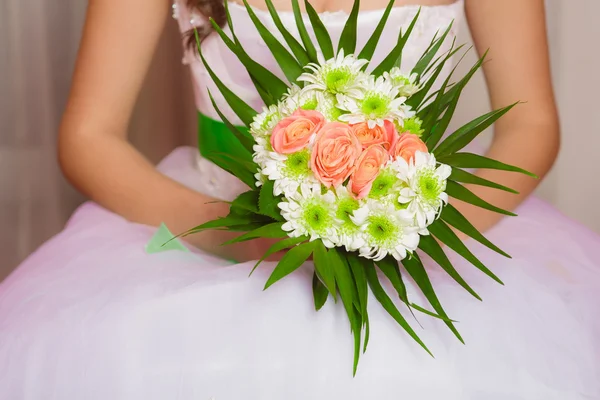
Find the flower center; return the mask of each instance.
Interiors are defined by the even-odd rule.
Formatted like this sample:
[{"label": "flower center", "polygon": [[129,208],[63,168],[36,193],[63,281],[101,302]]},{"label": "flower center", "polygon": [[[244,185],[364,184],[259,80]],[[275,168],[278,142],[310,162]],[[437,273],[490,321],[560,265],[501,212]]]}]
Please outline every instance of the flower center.
[{"label": "flower center", "polygon": [[361,110],[364,115],[372,119],[377,118],[382,118],[387,116],[389,109],[390,99],[378,93],[372,92],[367,93],[361,104]]},{"label": "flower center", "polygon": [[290,154],[285,162],[285,165],[283,173],[285,177],[297,179],[307,176],[311,172],[309,164],[310,158],[310,152],[306,149],[304,150]]},{"label": "flower center", "polygon": [[379,199],[388,195],[394,186],[398,179],[393,174],[386,171],[382,171],[379,175],[374,181],[372,185],[371,191],[369,193],[369,197],[375,199]]},{"label": "flower center", "polygon": [[369,217],[367,232],[374,244],[378,245],[380,247],[386,248],[395,242],[397,237],[402,234],[402,228],[386,215],[377,215]]},{"label": "flower center", "polygon": [[401,126],[399,127],[399,131],[404,132],[409,132],[418,136],[421,137],[424,131],[425,130],[421,129],[422,124],[422,120],[416,117],[412,117],[414,118],[407,119],[403,121]]},{"label": "flower center", "polygon": [[318,103],[317,99],[313,97],[314,98],[310,99],[304,103],[301,107],[302,109],[307,110],[315,110],[318,105]]},{"label": "flower center", "polygon": [[434,174],[434,170],[426,170],[421,173],[418,179],[418,191],[419,195],[423,201],[429,204],[436,204],[438,200],[439,196],[445,188],[443,183]]},{"label": "flower center", "polygon": [[352,73],[349,68],[345,67],[339,67],[326,72],[325,77],[325,83],[328,91],[335,93],[339,93],[344,91],[347,87],[348,83],[352,81],[354,77]]},{"label": "flower center", "polygon": [[354,212],[360,208],[359,202],[351,197],[342,199],[338,203],[338,207],[336,213],[336,218],[343,222],[342,228],[345,230],[356,231],[358,228],[351,218]]},{"label": "flower center", "polygon": [[302,217],[305,225],[308,230],[319,235],[325,235],[328,227],[330,227],[332,222],[329,213],[329,211],[325,204],[317,201],[313,201],[305,206]]}]

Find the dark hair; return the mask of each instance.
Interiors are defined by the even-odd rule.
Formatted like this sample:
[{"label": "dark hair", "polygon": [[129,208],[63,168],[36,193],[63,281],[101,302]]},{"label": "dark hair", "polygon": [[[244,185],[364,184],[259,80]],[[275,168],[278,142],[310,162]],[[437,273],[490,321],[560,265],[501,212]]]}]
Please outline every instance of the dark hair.
[{"label": "dark hair", "polygon": [[[195,10],[207,18],[211,18],[220,26],[224,26],[226,23],[226,14],[224,5],[222,0],[187,0],[187,5],[191,10]],[[204,24],[198,28],[198,34],[201,41],[212,32],[212,28],[210,24]],[[186,42],[189,48],[196,48],[196,39],[193,31],[188,31],[186,34]]]}]

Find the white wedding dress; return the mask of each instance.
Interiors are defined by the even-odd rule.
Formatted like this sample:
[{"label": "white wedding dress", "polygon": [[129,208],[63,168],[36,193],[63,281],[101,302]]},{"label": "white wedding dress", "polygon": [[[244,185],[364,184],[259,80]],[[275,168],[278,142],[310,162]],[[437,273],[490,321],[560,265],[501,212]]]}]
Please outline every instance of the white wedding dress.
[{"label": "white wedding dress", "polygon": [[[263,286],[275,264],[266,262],[249,278],[253,263],[234,264],[197,250],[147,253],[145,247],[157,228],[133,224],[95,204],[87,202],[73,216],[64,231],[37,250],[0,285],[0,400],[263,400],[397,400],[571,400],[600,399],[600,238],[536,198],[530,198],[517,211],[520,217],[504,219],[487,236],[514,257],[511,261],[473,243],[468,245],[506,284],[502,287],[454,254],[449,255],[468,283],[483,297],[483,303],[475,300],[434,264],[428,261],[431,279],[448,313],[467,342],[463,346],[441,321],[422,315],[413,326],[435,355],[432,359],[401,330],[373,297],[369,301],[371,336],[368,349],[361,359],[356,377],[352,377],[353,340],[343,306],[330,300],[319,313],[314,310],[311,286],[312,273],[310,264],[263,292]],[[178,148],[157,167],[161,172],[205,194],[230,200],[244,188],[232,177],[198,155],[197,149]],[[247,74],[215,34],[203,42],[204,55],[227,86],[258,110],[262,104]],[[451,5],[425,7],[404,54],[403,65],[411,67],[437,31],[462,14],[462,1]],[[229,4],[237,35],[251,56],[280,75],[278,67],[241,6]],[[190,51],[185,58],[193,72],[197,105],[200,111],[216,119],[205,88],[217,93],[199,60]],[[401,26],[407,27],[418,7],[406,6],[393,9],[375,59],[387,53],[394,44]],[[359,49],[379,21],[383,11],[367,11],[359,15]],[[320,15],[337,41],[347,16],[342,11]],[[183,32],[203,19],[189,13],[182,1],[173,8]],[[419,304],[427,304],[411,282],[407,282],[409,297]],[[267,13],[257,10],[258,15],[273,32],[274,26]],[[280,14],[287,27],[295,26],[291,12]],[[408,320],[413,318],[401,307]]]}]

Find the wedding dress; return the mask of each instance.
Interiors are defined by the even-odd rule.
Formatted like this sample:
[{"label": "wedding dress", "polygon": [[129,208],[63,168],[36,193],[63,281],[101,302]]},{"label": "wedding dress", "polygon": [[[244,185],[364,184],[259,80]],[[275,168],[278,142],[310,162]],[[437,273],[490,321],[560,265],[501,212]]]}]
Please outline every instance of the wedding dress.
[{"label": "wedding dress", "polygon": [[[569,400],[600,399],[600,238],[533,196],[518,208],[519,217],[503,219],[487,236],[514,257],[509,260],[469,241],[470,249],[506,283],[501,286],[451,252],[453,264],[484,300],[476,301],[433,263],[427,263],[435,290],[467,343],[462,345],[441,321],[421,314],[413,325],[436,358],[430,357],[398,327],[373,297],[369,301],[371,339],[367,351],[361,358],[356,377],[352,376],[353,340],[343,306],[330,300],[318,313],[314,309],[311,287],[312,270],[309,264],[265,291],[261,290],[275,263],[265,263],[249,278],[254,263],[235,264],[198,250],[149,253],[144,249],[157,228],[131,223],[91,202],[79,207],[63,231],[41,247],[0,285],[0,399],[13,400],[210,400],[436,399],[457,400]],[[244,189],[237,180],[198,155],[197,148],[178,148],[158,165],[159,171],[209,196],[230,200]],[[203,42],[203,53],[225,84],[257,110],[263,105],[248,76],[226,46],[213,34]],[[409,68],[426,48],[435,32],[461,16],[462,1],[450,5],[425,7],[404,52],[403,65]],[[234,27],[248,54],[284,78],[242,6],[229,3]],[[198,58],[190,51],[185,58],[193,73],[197,109],[208,117],[217,118],[205,89],[218,93]],[[400,28],[407,26],[419,8],[412,6],[394,7],[374,59],[380,59],[394,44]],[[174,5],[174,14],[183,32],[206,21],[189,11],[182,0]],[[380,19],[383,11],[368,11],[359,13],[359,49]],[[336,42],[348,15],[343,11],[320,14]],[[408,280],[408,294],[417,304],[427,304],[417,288]],[[256,10],[257,15],[273,32],[277,31],[267,12]],[[295,26],[292,13],[280,15],[287,27]],[[229,108],[217,97],[223,111]],[[415,322],[403,307],[407,319]]]}]

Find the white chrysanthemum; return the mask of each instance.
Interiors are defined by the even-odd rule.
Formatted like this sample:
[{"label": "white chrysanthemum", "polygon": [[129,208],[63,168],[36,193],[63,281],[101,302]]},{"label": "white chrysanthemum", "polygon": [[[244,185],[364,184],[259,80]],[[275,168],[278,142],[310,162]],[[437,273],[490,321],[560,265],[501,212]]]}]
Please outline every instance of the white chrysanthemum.
[{"label": "white chrysanthemum", "polygon": [[258,164],[261,169],[264,169],[267,161],[271,159],[272,157],[270,153],[274,152],[271,145],[270,140],[270,135],[268,136],[259,136],[255,137],[255,143],[253,146],[253,161]]},{"label": "white chrysanthemum", "polygon": [[308,149],[304,149],[298,152],[290,154],[280,154],[272,151],[267,153],[262,172],[270,180],[274,180],[274,194],[277,195],[283,194],[289,196],[297,192],[302,183],[312,184],[318,182],[313,173],[310,167],[310,153]]},{"label": "white chrysanthemum", "polygon": [[317,95],[317,102],[316,111],[320,112],[324,117],[328,121],[339,121],[341,116],[344,112],[337,107],[338,103],[336,96],[330,93],[326,92],[322,92]]},{"label": "white chrysanthemum", "polygon": [[356,251],[365,245],[362,232],[359,227],[352,219],[354,212],[360,209],[362,202],[354,198],[345,186],[341,185],[335,189],[337,199],[335,209],[336,222],[338,225],[338,232],[340,245],[344,245],[347,251]]},{"label": "white chrysanthemum", "polygon": [[416,152],[415,157],[408,163],[401,158],[395,161],[399,168],[398,177],[407,182],[408,185],[400,191],[399,202],[407,205],[406,210],[412,215],[420,229],[424,229],[429,225],[434,222],[443,205],[448,202],[448,196],[445,192],[447,179],[451,173],[451,167],[442,163],[438,165],[433,154],[422,152]]},{"label": "white chrysanthemum", "polygon": [[289,114],[283,108],[281,104],[274,104],[267,107],[263,107],[263,111],[256,115],[250,126],[250,133],[255,137],[259,137],[269,135],[280,120]]},{"label": "white chrysanthemum", "polygon": [[318,55],[318,63],[311,63],[307,65],[306,69],[310,71],[302,74],[297,80],[308,83],[304,88],[308,90],[326,91],[335,94],[341,94],[356,98],[362,94],[362,82],[367,75],[361,70],[368,62],[368,60],[358,59],[353,55],[344,56],[344,52],[340,51],[337,56],[329,60],[325,60],[320,52]]},{"label": "white chrysanthemum", "polygon": [[413,252],[417,248],[419,241],[419,235],[412,219],[404,210],[398,210],[391,204],[387,204],[372,200],[368,200],[365,206],[354,212],[353,221],[360,227],[365,243],[359,250],[360,256],[378,261],[384,258],[389,254],[399,261],[405,258],[409,252]]},{"label": "white chrysanthemum", "polygon": [[399,67],[394,67],[388,72],[384,72],[383,77],[388,81],[392,83],[398,90],[398,95],[402,97],[410,97],[420,90],[420,86],[416,83],[418,76],[416,73],[414,73],[408,76],[402,73]]},{"label": "white chrysanthemum", "polygon": [[407,118],[410,118],[416,114],[410,107],[405,104],[406,97],[398,97],[398,88],[393,85],[382,77],[377,78],[370,76],[365,87],[365,91],[362,96],[355,98],[342,95],[337,95],[338,107],[348,113],[340,116],[340,120],[345,121],[352,124],[364,122],[368,122],[369,127],[372,128],[376,125],[382,126],[385,120],[396,121],[402,121]]},{"label": "white chrysanthemum", "polygon": [[336,229],[335,216],[336,195],[330,189],[323,193],[321,184],[312,184],[302,183],[299,191],[286,197],[284,201],[280,202],[278,205],[282,212],[281,214],[286,221],[281,228],[286,231],[290,237],[308,236],[311,240],[321,239],[326,247],[331,248],[338,245],[339,241]]},{"label": "white chrysanthemum", "polygon": [[301,88],[297,85],[293,84],[286,95],[284,95],[282,102],[283,106],[290,114],[299,109],[310,110],[316,109],[319,103],[318,98],[319,92],[305,88]]}]

